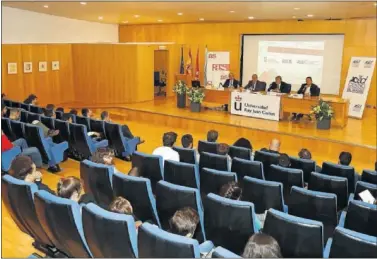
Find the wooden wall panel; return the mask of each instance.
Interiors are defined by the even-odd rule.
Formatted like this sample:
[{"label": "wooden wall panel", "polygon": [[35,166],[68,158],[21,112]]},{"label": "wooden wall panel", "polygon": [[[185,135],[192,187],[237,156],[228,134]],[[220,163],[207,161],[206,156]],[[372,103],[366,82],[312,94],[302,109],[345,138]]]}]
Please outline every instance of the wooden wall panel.
[{"label": "wooden wall panel", "polygon": [[[188,55],[188,51],[190,47],[193,55],[193,61],[195,65],[196,51],[199,46],[200,54],[200,77],[203,82],[204,49],[206,44],[209,51],[230,51],[230,57],[231,69],[239,78],[240,68],[240,38],[241,34],[270,34],[274,33],[289,34],[312,33],[341,33],[345,35],[343,58],[340,87],[340,94],[342,94],[351,56],[376,56],[376,19],[351,19],[353,20],[330,21],[322,21],[316,20],[300,22],[294,21],[249,22],[239,23],[212,23],[178,24],[130,25],[123,25],[119,26],[119,38],[120,42],[140,42],[144,41],[151,42],[175,42],[179,47],[169,53],[169,59],[170,63],[169,78],[174,74],[179,72],[180,56],[179,46],[184,45],[184,57],[186,62]],[[376,68],[374,74],[367,102],[367,104],[376,105]],[[168,50],[174,49],[173,45],[169,45]]]}]

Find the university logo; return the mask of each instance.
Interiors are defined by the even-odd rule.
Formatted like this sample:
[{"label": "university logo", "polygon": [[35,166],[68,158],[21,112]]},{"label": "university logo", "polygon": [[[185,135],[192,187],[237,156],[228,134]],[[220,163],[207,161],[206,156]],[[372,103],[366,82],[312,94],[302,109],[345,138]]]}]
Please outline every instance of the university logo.
[{"label": "university logo", "polygon": [[355,112],[360,112],[362,107],[362,105],[360,104],[356,104],[354,105],[352,110]]},{"label": "university logo", "polygon": [[238,95],[238,96],[235,97],[234,108],[236,111],[241,111],[242,109],[242,104],[241,100],[242,102],[242,97]]}]

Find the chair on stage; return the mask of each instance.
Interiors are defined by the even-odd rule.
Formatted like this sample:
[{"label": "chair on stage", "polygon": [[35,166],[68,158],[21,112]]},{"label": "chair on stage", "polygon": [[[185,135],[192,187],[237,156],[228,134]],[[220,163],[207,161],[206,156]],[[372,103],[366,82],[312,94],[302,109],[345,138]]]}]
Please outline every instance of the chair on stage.
[{"label": "chair on stage", "polygon": [[190,164],[186,163],[173,161],[170,160],[166,160],[164,166],[164,180],[171,183],[183,186],[200,189],[200,184],[198,166],[194,164]]},{"label": "chair on stage", "polygon": [[238,178],[240,181],[246,176],[248,176],[264,180],[265,178],[264,176],[263,163],[259,161],[252,161],[236,157],[232,159],[231,171],[236,173]]},{"label": "chair on stage", "polygon": [[230,182],[237,182],[237,175],[233,172],[223,171],[212,169],[207,168],[203,168],[200,174],[201,190],[200,188],[201,193],[205,195],[205,196],[210,193],[219,194],[220,188],[224,185]]}]

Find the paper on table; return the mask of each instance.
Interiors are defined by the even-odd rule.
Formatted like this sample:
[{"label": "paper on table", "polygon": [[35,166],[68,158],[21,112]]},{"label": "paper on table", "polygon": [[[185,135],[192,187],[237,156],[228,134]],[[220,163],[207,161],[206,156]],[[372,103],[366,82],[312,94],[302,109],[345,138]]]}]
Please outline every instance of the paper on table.
[{"label": "paper on table", "polygon": [[367,202],[368,203],[373,204],[375,203],[375,199],[369,191],[370,190],[366,190],[358,194],[362,200],[363,202]]}]

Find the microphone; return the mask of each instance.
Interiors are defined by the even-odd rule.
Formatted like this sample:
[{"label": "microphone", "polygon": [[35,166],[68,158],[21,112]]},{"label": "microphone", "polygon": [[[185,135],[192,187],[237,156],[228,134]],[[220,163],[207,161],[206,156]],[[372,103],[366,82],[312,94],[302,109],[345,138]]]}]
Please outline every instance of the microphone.
[{"label": "microphone", "polygon": [[218,88],[223,87],[223,85],[220,81]]}]

